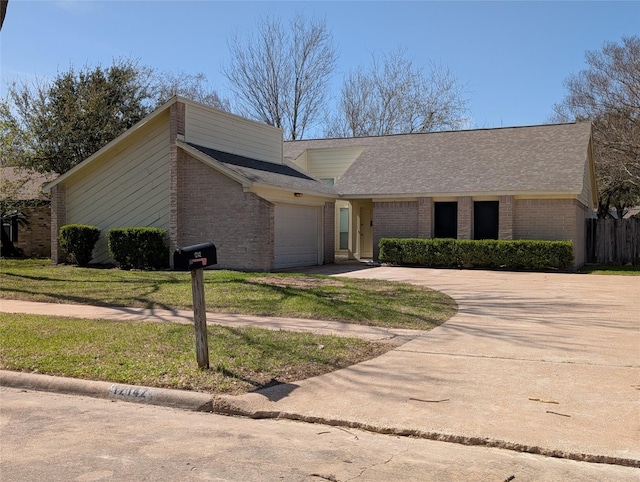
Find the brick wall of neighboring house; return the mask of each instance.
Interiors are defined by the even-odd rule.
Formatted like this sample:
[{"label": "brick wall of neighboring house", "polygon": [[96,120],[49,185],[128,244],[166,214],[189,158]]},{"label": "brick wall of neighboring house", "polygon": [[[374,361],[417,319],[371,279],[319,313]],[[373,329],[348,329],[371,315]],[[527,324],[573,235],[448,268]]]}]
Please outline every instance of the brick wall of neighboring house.
[{"label": "brick wall of neighboring house", "polygon": [[218,263],[217,267],[244,270],[260,270],[267,271],[272,269],[274,250],[274,205],[252,193],[244,192],[242,185],[187,154],[183,150],[178,150],[178,165],[177,174],[178,204],[176,213],[178,220],[177,245],[184,246],[210,241],[216,246]]},{"label": "brick wall of neighboring house", "polygon": [[335,262],[335,253],[336,249],[335,238],[335,214],[336,210],[335,206],[335,202],[325,202],[322,215],[323,215],[323,263],[326,264]]},{"label": "brick wall of neighboring house", "polygon": [[374,259],[378,259],[379,249],[379,242],[382,237],[396,238],[413,238],[418,237],[418,201],[392,201],[390,202],[373,202],[373,253]]},{"label": "brick wall of neighboring house", "polygon": [[13,244],[23,250],[25,256],[30,257],[51,257],[51,206],[47,204],[36,207],[30,207],[22,209],[29,222],[27,226],[18,225],[18,241]]},{"label": "brick wall of neighboring house", "polygon": [[59,231],[62,226],[66,224],[66,188],[64,184],[56,184],[51,191],[51,260],[52,264],[58,264],[64,261],[63,258],[63,253],[61,253],[58,238]]}]

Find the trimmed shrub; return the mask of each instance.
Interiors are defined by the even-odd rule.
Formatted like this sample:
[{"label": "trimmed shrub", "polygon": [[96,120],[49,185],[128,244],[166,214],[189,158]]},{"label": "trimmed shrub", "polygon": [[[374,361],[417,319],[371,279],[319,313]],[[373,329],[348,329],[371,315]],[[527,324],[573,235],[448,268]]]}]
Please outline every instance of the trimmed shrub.
[{"label": "trimmed shrub", "polygon": [[382,238],[379,244],[379,260],[390,263],[431,267],[454,267],[494,269],[498,268],[543,270],[551,268],[569,270],[573,264],[573,245],[571,241],[515,240],[467,240],[445,239],[418,239],[412,238],[400,239]]},{"label": "trimmed shrub", "polygon": [[160,228],[144,227],[131,227],[129,228],[118,228],[110,229],[107,234],[108,246],[110,256],[124,269],[161,269],[168,266],[169,256],[169,251],[166,241],[166,232]]},{"label": "trimmed shrub", "polygon": [[100,236],[101,231],[99,227],[86,225],[74,224],[65,225],[60,228],[59,236],[60,246],[67,255],[67,259],[78,264],[80,266],[87,266],[91,260],[94,247]]}]

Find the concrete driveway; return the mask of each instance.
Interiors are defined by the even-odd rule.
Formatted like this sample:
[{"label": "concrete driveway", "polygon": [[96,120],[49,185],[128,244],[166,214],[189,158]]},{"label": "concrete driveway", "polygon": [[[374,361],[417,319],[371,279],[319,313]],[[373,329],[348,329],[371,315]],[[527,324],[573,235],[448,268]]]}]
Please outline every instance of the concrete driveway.
[{"label": "concrete driveway", "polygon": [[459,314],[442,326],[378,358],[333,373],[292,384],[276,386],[239,397],[222,397],[230,411],[257,417],[279,417],[313,421],[475,445],[485,445],[580,460],[640,466],[640,277],[446,270],[388,267],[378,267],[336,275],[401,281],[427,286],[451,295],[459,303]]}]

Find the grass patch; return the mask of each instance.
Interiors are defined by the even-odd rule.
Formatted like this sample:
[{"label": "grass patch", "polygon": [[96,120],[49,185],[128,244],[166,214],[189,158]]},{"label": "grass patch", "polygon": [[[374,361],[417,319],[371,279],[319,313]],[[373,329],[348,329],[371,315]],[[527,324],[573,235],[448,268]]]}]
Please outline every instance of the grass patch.
[{"label": "grass patch", "polygon": [[[376,326],[428,330],[452,317],[458,311],[455,301],[447,295],[423,287],[393,282],[286,273],[248,273],[220,270],[204,271],[205,297],[208,312],[217,312],[341,321]],[[31,301],[169,309],[192,309],[192,301],[190,273],[159,271],[155,272],[84,268],[72,266],[52,266],[49,260],[2,260],[0,266],[0,297]]]},{"label": "grass patch", "polygon": [[626,266],[606,265],[584,265],[580,270],[581,273],[593,274],[606,275],[619,275],[640,276],[640,266],[624,265]]},{"label": "grass patch", "polygon": [[259,388],[276,381],[287,383],[330,372],[377,356],[391,349],[391,345],[371,343],[356,339],[250,328],[232,328],[213,325],[208,327],[209,354],[211,370],[201,370],[197,367],[193,326],[149,322],[126,322],[78,319],[16,314],[0,314],[0,368],[4,369],[156,387],[191,390],[212,393],[239,394]]}]

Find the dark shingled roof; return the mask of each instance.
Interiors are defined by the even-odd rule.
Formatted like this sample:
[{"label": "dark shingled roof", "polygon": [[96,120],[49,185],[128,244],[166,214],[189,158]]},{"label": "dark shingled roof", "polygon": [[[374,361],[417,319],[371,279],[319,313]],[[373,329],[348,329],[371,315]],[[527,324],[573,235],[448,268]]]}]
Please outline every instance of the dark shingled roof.
[{"label": "dark shingled roof", "polygon": [[278,164],[254,159],[209,148],[191,143],[185,143],[226,167],[240,176],[252,182],[293,190],[335,195],[336,191],[331,187],[301,171],[296,167],[286,164]]},{"label": "dark shingled roof", "polygon": [[529,192],[578,193],[582,191],[591,127],[590,123],[581,123],[414,134],[356,138],[311,140],[284,142],[285,158],[295,159],[308,149],[348,146],[360,146],[365,149],[336,183],[335,188],[342,196],[369,196],[464,193],[524,193]]}]

